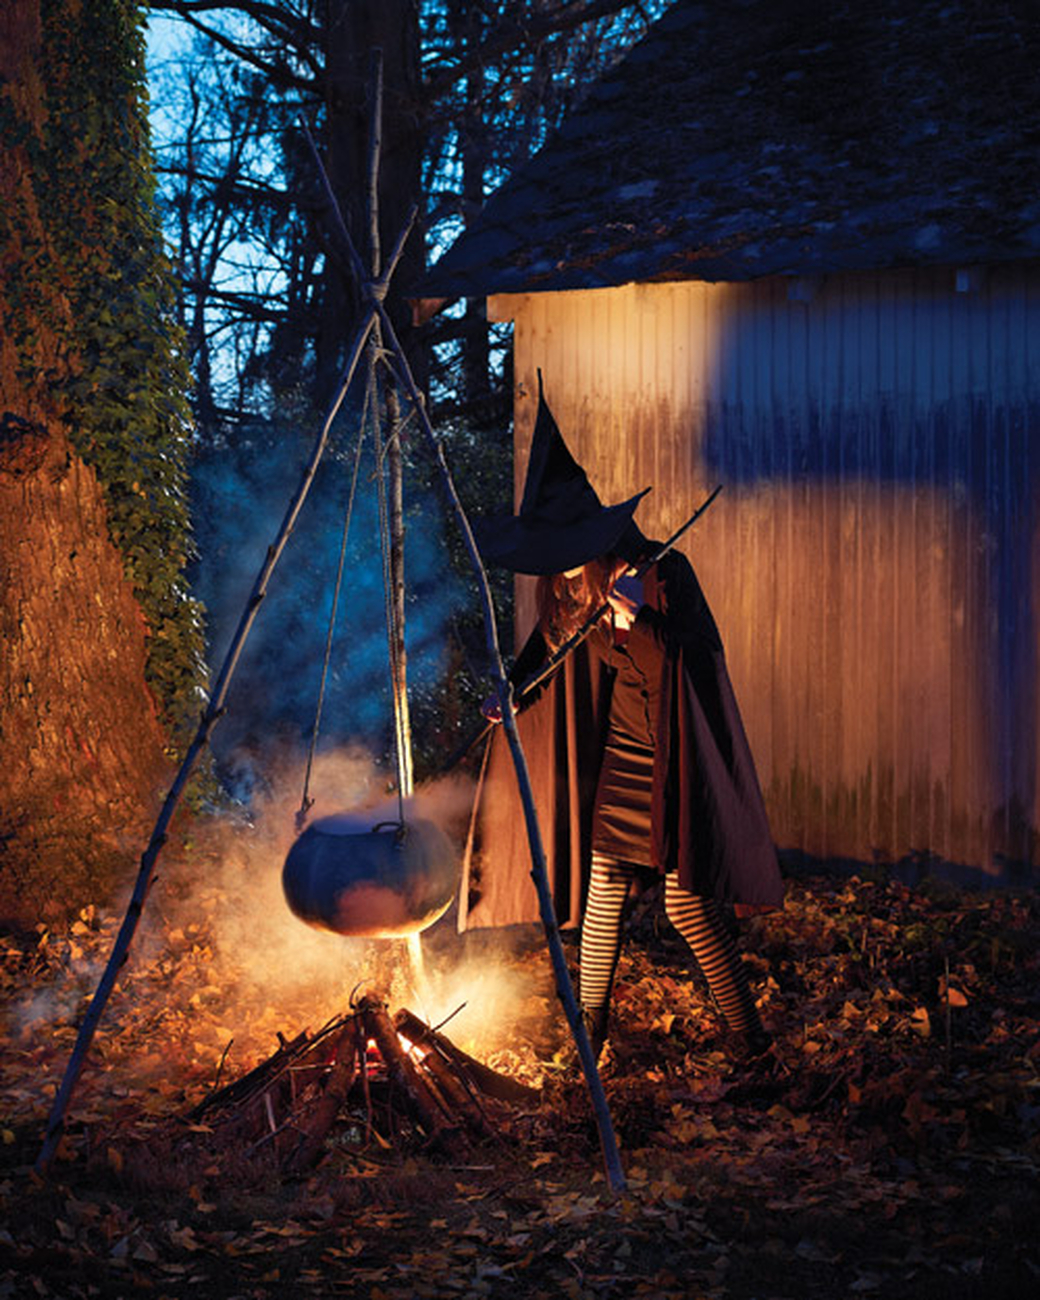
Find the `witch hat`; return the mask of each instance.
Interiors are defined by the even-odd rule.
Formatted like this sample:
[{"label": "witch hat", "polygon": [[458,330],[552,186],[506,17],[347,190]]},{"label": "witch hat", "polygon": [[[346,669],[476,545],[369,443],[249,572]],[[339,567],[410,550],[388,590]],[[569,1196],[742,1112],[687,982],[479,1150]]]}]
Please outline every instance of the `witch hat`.
[{"label": "witch hat", "polygon": [[560,573],[578,567],[612,550],[632,521],[636,507],[650,487],[618,505],[603,507],[585,472],[569,452],[545,399],[539,370],[539,403],[519,514],[474,521],[475,536],[484,560],[519,573],[538,575]]}]

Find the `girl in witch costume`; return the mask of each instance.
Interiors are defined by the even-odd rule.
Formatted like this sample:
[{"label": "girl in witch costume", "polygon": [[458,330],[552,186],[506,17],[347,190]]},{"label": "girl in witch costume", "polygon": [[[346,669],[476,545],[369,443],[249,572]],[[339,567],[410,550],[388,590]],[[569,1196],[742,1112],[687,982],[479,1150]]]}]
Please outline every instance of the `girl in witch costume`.
[{"label": "girl in witch costume", "polygon": [[[609,999],[620,948],[624,907],[633,885],[648,873],[664,875],[665,914],[689,945],[725,1019],[738,1054],[759,1055],[769,1047],[739,956],[718,908],[721,903],[756,909],[780,906],[783,890],[760,788],[727,671],[717,627],[691,565],[673,550],[644,572],[645,561],[661,548],[646,539],[632,520],[643,492],[618,505],[605,508],[569,452],[541,394],[519,515],[476,524],[483,558],[518,573],[537,575],[537,626],[518,656],[510,677],[518,691],[605,601],[609,610],[542,688],[524,694],[517,722],[529,766],[560,925],[581,924],[580,999],[594,1051],[598,1054],[607,1035]],[[459,920],[463,926],[537,920],[537,899],[524,870],[531,862],[517,832],[522,825],[502,743],[495,736],[480,802],[482,849],[467,869]]]}]

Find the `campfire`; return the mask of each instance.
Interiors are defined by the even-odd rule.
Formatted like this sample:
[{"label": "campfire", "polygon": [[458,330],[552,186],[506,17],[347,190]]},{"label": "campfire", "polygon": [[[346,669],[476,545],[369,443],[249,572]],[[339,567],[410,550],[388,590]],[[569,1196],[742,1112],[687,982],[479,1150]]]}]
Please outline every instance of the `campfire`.
[{"label": "campfire", "polygon": [[537,1106],[541,1092],[493,1070],[454,1045],[448,1037],[405,1008],[391,1015],[384,1000],[368,995],[313,1035],[304,1031],[243,1077],[210,1094],[189,1114],[189,1121],[218,1133],[228,1144],[241,1145],[250,1156],[266,1150],[285,1172],[303,1173],[318,1162],[339,1120],[343,1142],[362,1150],[371,1145],[418,1148],[434,1155],[465,1154],[481,1143],[505,1141],[502,1121],[512,1108]]}]

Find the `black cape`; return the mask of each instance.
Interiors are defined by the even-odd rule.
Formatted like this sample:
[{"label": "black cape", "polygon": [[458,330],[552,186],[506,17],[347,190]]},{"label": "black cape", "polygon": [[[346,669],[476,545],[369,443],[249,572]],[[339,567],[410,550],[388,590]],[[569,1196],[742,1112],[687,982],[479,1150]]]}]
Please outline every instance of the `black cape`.
[{"label": "black cape", "polygon": [[[756,771],[726,666],[723,648],[713,617],[689,561],[673,550],[644,576],[644,601],[665,632],[651,812],[651,857],[657,871],[677,871],[680,884],[692,893],[751,909],[778,907],[782,903],[783,887]],[[518,716],[517,724],[528,766],[558,923],[565,928],[580,925],[589,869],[593,803],[606,734],[611,682],[585,647],[580,645]],[[474,837],[465,859],[459,913],[460,929],[539,921],[538,897],[531,877],[531,856],[513,763],[502,727],[494,727],[484,760],[475,809]],[[536,629],[521,652],[511,676],[521,684],[546,657],[545,641]]]}]

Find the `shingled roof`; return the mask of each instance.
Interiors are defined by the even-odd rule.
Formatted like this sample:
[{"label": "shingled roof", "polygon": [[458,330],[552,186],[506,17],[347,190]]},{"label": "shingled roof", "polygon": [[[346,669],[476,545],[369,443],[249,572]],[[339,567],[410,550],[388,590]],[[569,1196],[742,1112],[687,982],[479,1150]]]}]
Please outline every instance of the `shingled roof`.
[{"label": "shingled roof", "polygon": [[425,298],[584,288],[667,279],[742,280],[770,274],[810,275],[845,270],[942,263],[958,265],[1040,256],[1040,6],[1030,0],[678,0],[621,63],[600,81],[559,132],[490,199],[477,221],[427,274],[418,291]]}]

